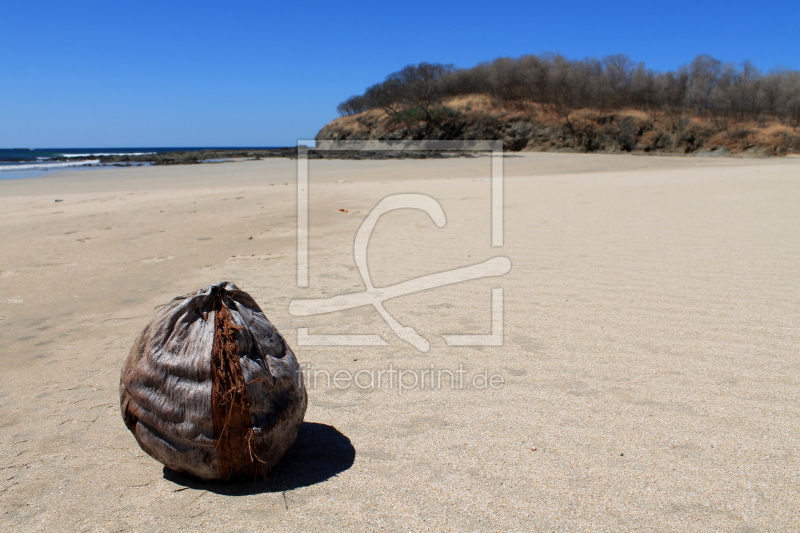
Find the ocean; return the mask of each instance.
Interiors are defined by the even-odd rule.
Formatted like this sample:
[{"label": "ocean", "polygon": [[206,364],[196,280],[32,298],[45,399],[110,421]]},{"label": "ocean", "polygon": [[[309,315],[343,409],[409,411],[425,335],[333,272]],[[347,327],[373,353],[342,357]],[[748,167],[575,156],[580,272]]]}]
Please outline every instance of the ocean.
[{"label": "ocean", "polygon": [[41,176],[51,171],[62,170],[78,167],[103,167],[99,159],[93,159],[101,156],[116,155],[143,155],[182,151],[221,150],[260,149],[265,147],[139,147],[135,148],[26,148],[0,149],[0,180],[7,179],[16,179]]}]

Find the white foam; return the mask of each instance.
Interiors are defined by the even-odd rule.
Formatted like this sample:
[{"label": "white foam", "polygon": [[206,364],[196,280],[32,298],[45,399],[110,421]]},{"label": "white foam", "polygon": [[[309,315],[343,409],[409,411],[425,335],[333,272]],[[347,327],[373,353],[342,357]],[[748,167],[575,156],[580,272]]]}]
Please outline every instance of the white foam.
[{"label": "white foam", "polygon": [[14,165],[0,165],[0,172],[5,171],[43,170],[91,164],[95,164],[101,162],[98,160],[87,160],[85,161],[69,162],[47,163],[22,164]]},{"label": "white foam", "polygon": [[133,153],[127,152],[125,153],[97,153],[75,154],[64,154],[60,157],[70,158],[83,157],[114,156],[123,156],[128,155],[132,156],[145,155],[149,155],[156,154],[156,152],[143,152]]}]

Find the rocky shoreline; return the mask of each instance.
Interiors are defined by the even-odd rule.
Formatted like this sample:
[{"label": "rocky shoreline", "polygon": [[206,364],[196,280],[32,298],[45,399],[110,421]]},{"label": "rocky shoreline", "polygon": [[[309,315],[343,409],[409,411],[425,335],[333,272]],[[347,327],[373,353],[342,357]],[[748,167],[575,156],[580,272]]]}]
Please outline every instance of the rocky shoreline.
[{"label": "rocky shoreline", "polygon": [[240,150],[232,149],[169,152],[156,154],[99,156],[100,162],[105,164],[148,163],[155,165],[170,165],[193,164],[221,162],[230,160],[257,159],[276,157],[290,157],[296,153],[296,148],[285,148]]},{"label": "rocky shoreline", "polygon": [[[95,156],[83,158],[56,158],[51,161],[95,161],[99,160],[100,164],[113,166],[168,165],[208,164],[272,158],[282,158],[297,159],[297,147],[282,147],[280,148],[244,150],[230,149],[168,152],[157,154]],[[441,152],[426,150],[323,150],[309,149],[306,156],[310,159],[331,159],[354,160],[379,159],[413,159],[467,157],[472,157],[477,154],[470,152],[453,151]]]},{"label": "rocky shoreline", "polygon": [[[420,150],[324,150],[326,141],[356,141],[501,140],[505,152],[533,151],[718,156],[766,157],[800,154],[800,132],[775,123],[721,123],[696,117],[646,113],[638,111],[604,112],[593,110],[574,110],[567,113],[534,107],[511,109],[494,106],[484,97],[448,101],[428,117],[406,112],[393,115],[375,109],[354,115],[339,117],[323,127],[316,136],[318,149],[308,149],[307,158],[354,160],[445,158],[481,156],[480,152]],[[218,149],[150,154],[88,156],[84,159],[62,158],[51,161],[98,161],[103,165],[122,166],[207,164],[273,158],[297,159],[297,146],[263,149]]]}]

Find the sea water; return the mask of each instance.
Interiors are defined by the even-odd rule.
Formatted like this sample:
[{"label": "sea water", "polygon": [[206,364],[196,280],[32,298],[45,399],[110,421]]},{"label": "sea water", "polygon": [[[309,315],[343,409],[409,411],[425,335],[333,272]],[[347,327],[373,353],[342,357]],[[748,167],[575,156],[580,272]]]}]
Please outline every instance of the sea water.
[{"label": "sea water", "polygon": [[[0,180],[26,178],[42,176],[52,171],[72,169],[80,167],[103,167],[98,158],[102,156],[123,155],[145,155],[186,151],[255,149],[251,147],[173,147],[145,148],[26,148],[0,149]],[[143,165],[148,163],[135,163],[135,165]]]}]

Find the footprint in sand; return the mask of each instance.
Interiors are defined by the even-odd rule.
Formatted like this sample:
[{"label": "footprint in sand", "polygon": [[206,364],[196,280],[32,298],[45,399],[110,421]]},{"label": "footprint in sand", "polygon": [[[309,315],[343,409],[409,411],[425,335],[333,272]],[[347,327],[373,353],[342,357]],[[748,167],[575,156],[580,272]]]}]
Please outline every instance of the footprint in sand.
[{"label": "footprint in sand", "polygon": [[23,304],[24,300],[20,297],[8,297],[4,298],[0,298],[0,304]]},{"label": "footprint in sand", "polygon": [[175,257],[173,256],[163,256],[165,257],[150,258],[142,260],[142,263],[148,264],[151,263],[155,263],[173,259]]},{"label": "footprint in sand", "polygon": [[257,254],[249,255],[235,255],[230,257],[225,261],[257,261],[277,259],[289,256],[289,254],[282,253],[284,254],[273,254],[255,255]]},{"label": "footprint in sand", "polygon": [[293,228],[274,228],[264,232],[253,237],[257,240],[266,239],[284,236],[293,235],[295,231]]}]

